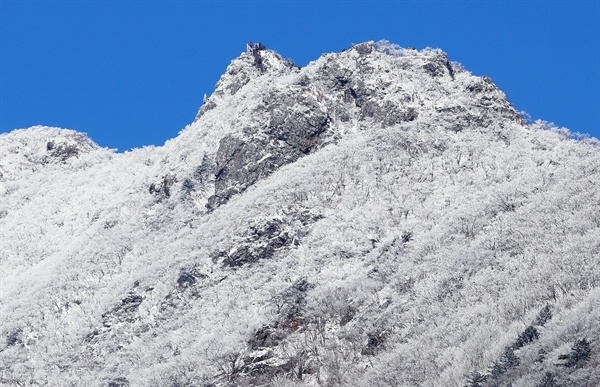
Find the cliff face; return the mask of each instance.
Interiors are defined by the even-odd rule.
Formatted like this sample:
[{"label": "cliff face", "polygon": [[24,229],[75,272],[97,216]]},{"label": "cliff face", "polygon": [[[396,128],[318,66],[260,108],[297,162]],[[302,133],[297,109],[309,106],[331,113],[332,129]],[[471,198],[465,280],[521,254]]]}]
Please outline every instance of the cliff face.
[{"label": "cliff face", "polygon": [[213,150],[218,140],[217,155],[213,157],[216,170],[213,195],[208,199],[208,209],[214,208],[282,166],[341,138],[346,134],[368,129],[389,127],[411,122],[418,125],[441,125],[446,130],[457,132],[470,127],[485,129],[498,124],[493,130],[499,131],[510,123],[520,122],[520,117],[501,91],[486,77],[475,77],[449,61],[441,50],[425,50],[421,52],[382,45],[377,46],[369,41],[338,54],[327,54],[303,69],[297,68],[274,52],[262,50],[244,54],[232,62],[217,85],[214,93],[201,108],[193,125],[174,141],[179,148],[182,138],[197,137],[197,131],[212,137]]},{"label": "cliff face", "polygon": [[10,385],[430,385],[526,385],[600,384],[598,335],[600,290],[600,159],[597,140],[574,140],[568,132],[542,123],[526,124],[490,78],[473,76],[441,51],[404,49],[391,44],[366,42],[339,53],[326,54],[302,69],[269,50],[248,52],[233,60],[192,123],[162,147],[148,147],[119,155],[99,147],[79,132],[37,127],[0,136],[0,286],[0,382]]}]

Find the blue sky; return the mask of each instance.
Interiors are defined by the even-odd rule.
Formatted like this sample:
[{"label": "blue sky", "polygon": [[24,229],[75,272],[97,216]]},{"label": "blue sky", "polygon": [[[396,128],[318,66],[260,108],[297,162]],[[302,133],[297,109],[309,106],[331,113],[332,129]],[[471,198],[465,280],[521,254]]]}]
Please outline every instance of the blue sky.
[{"label": "blue sky", "polygon": [[533,119],[541,119],[600,138],[600,1],[590,1],[225,1],[22,1],[0,0],[0,132],[40,124],[84,131],[99,145],[122,151],[146,145],[161,145],[193,121],[205,93],[209,95],[230,61],[243,52],[247,41],[259,41],[302,66],[326,52],[339,52],[353,43],[385,39],[404,47],[441,48],[475,75],[488,75],[504,91],[518,110],[528,112]]}]

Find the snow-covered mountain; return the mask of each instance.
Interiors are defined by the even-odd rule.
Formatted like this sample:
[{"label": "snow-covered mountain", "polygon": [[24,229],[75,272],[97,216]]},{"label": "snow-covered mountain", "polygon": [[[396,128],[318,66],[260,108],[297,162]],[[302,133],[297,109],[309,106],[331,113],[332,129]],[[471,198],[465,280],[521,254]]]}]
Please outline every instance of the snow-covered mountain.
[{"label": "snow-covered mountain", "polygon": [[530,386],[599,386],[600,378],[600,143],[594,139],[576,138],[565,129],[525,121],[490,78],[474,76],[439,50],[404,49],[386,42],[366,42],[339,53],[325,54],[302,69],[270,50],[250,51],[233,60],[192,123],[162,147],[148,147],[121,154],[100,147],[80,132],[39,126],[0,135],[0,384],[11,386]]}]

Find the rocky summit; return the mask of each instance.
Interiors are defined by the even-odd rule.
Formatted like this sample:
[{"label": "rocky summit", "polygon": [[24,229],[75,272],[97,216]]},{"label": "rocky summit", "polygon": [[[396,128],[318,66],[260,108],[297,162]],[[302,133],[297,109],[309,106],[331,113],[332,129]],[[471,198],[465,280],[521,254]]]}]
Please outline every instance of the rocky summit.
[{"label": "rocky summit", "polygon": [[438,49],[409,50],[387,42],[365,42],[338,53],[327,53],[301,69],[268,48],[250,49],[232,61],[191,124],[164,145],[118,153],[99,146],[81,132],[39,126],[0,135],[0,384],[8,386],[525,386],[600,386],[600,142],[541,121],[529,123],[488,76],[475,76]]}]

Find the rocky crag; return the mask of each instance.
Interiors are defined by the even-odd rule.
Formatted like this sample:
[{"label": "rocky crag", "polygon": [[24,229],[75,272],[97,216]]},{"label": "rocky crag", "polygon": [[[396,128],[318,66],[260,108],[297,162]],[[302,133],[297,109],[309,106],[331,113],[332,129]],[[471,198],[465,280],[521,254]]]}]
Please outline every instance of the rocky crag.
[{"label": "rocky crag", "polygon": [[325,54],[301,69],[271,50],[250,51],[233,60],[192,123],[162,147],[147,147],[120,154],[100,147],[81,132],[38,126],[0,135],[0,383],[4,385],[97,386],[587,386],[600,385],[600,147],[596,139],[582,138],[543,122],[527,122],[490,78],[474,76],[437,49],[405,49],[386,42],[366,42],[339,53]]}]

